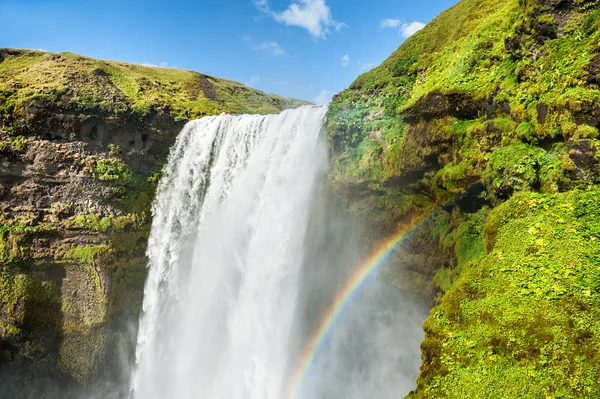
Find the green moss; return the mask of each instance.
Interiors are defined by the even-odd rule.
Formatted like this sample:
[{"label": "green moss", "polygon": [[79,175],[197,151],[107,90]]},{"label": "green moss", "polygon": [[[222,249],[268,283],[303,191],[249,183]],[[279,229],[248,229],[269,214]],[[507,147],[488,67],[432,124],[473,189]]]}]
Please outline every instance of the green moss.
[{"label": "green moss", "polygon": [[600,205],[600,191],[594,190],[587,192],[576,191],[552,195],[520,194],[493,210],[485,227],[487,253],[459,258],[459,274],[438,307],[434,308],[425,325],[426,337],[423,347],[425,361],[416,392],[410,398],[497,398],[536,398],[561,397],[594,398],[600,387],[600,326],[597,322],[600,318]]},{"label": "green moss", "polygon": [[104,218],[96,214],[91,213],[89,214],[79,214],[72,217],[68,220],[67,225],[68,228],[83,229],[101,232],[105,232],[111,227],[112,223],[111,218]]},{"label": "green moss", "polygon": [[[423,29],[410,38],[380,66],[362,75],[346,90],[334,97],[328,115],[330,140],[333,150],[332,179],[340,182],[370,179],[382,181],[420,172],[425,179],[425,186],[432,188],[431,194],[444,201],[449,195],[434,193],[440,188],[451,194],[458,193],[480,176],[487,163],[485,156],[503,146],[510,146],[520,142],[536,145],[558,140],[592,138],[597,136],[596,128],[580,123],[600,101],[600,92],[596,85],[587,84],[590,62],[597,50],[600,32],[591,28],[597,26],[596,2],[579,2],[567,12],[555,11],[544,2],[533,0],[524,5],[515,0],[496,2],[489,0],[463,0],[437,17]],[[399,127],[391,137],[396,146],[392,150],[386,140],[373,140],[378,122]],[[435,165],[436,160],[443,172],[425,175],[426,165]],[[364,148],[369,148],[369,154],[378,158],[367,163],[362,156]],[[562,22],[568,26],[559,30],[556,20],[559,14]],[[556,191],[556,181],[543,185]]]},{"label": "green moss", "polygon": [[68,334],[62,341],[60,347],[60,355],[58,361],[61,370],[71,376],[79,383],[86,385],[93,381],[95,375],[101,373],[96,368],[103,356],[111,336],[107,331],[97,330],[93,330],[84,332]]},{"label": "green moss", "polygon": [[574,140],[587,139],[594,139],[598,137],[598,129],[595,127],[588,125],[581,125],[576,128],[573,138]]},{"label": "green moss", "polygon": [[22,153],[25,151],[27,144],[27,139],[23,136],[17,136],[15,137],[8,137],[4,140],[0,140],[0,153],[8,151],[18,154],[18,153]]},{"label": "green moss", "polygon": [[25,221],[21,223],[18,221],[8,222],[0,219],[0,265],[23,265],[29,261],[30,253],[30,241],[32,237],[52,233],[57,230],[57,226],[47,223],[42,223],[38,224],[32,221]]},{"label": "green moss", "polygon": [[143,253],[138,256],[133,256],[131,246],[128,252],[122,252],[115,262],[118,267],[112,276],[112,282],[113,286],[108,299],[110,307],[109,308],[110,313],[123,313],[128,314],[135,318],[138,317],[142,305],[144,288],[147,272],[147,263]]},{"label": "green moss", "polygon": [[481,175],[480,171],[475,170],[471,162],[467,160],[462,162],[457,165],[453,164],[449,164],[438,171],[434,180],[439,187],[443,187],[446,192],[452,194],[459,194],[464,192],[464,185],[468,186],[468,183],[473,180],[472,177],[477,177]]},{"label": "green moss", "polygon": [[27,274],[16,272],[5,266],[0,268],[0,339],[19,336],[22,332],[22,327],[25,321],[26,313],[31,318],[30,311],[34,303],[46,305],[60,303],[60,293],[56,285],[53,281],[41,280]]},{"label": "green moss", "polygon": [[530,191],[543,185],[550,191],[558,191],[558,182],[562,176],[559,159],[555,155],[546,153],[543,149],[525,144],[518,144],[499,149],[488,155],[488,164],[484,176],[490,195],[497,196],[506,196],[518,191]]},{"label": "green moss", "polygon": [[132,176],[132,172],[128,165],[119,159],[113,158],[100,158],[92,161],[90,165],[90,171],[93,177],[101,181],[110,182],[117,185],[124,185],[130,182]]},{"label": "green moss", "polygon": [[484,207],[476,213],[470,214],[461,214],[459,207],[454,207],[452,212],[439,211],[434,218],[434,225],[432,232],[435,238],[444,251],[453,252],[456,258],[456,267],[444,267],[438,270],[434,277],[434,281],[441,293],[447,292],[452,286],[455,280],[466,266],[480,260],[485,254],[484,245],[484,241],[482,233],[486,220],[490,212],[489,207]]},{"label": "green moss", "polygon": [[88,245],[65,248],[64,251],[59,251],[59,256],[63,259],[73,261],[83,265],[93,265],[95,260],[99,254],[102,254],[110,251],[111,247],[104,244],[98,245]]},{"label": "green moss", "polygon": [[523,122],[517,127],[516,131],[518,136],[521,141],[528,143],[537,143],[537,141],[535,137],[534,130],[532,124],[527,122]]},{"label": "green moss", "polygon": [[23,323],[25,307],[25,302],[28,298],[27,283],[27,276],[20,274],[16,274],[6,271],[0,270],[0,307],[2,310],[0,320],[0,338],[5,338],[10,335],[17,335],[21,332],[18,326]]}]

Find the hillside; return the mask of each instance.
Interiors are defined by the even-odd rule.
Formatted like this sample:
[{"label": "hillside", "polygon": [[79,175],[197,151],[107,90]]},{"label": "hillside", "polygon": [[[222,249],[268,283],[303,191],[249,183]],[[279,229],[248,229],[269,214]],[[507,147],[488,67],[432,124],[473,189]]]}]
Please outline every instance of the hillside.
[{"label": "hillside", "polygon": [[600,330],[598,310],[600,305],[599,182],[598,129],[600,125],[600,11],[598,1],[562,0],[463,0],[442,14],[408,40],[380,66],[360,76],[348,89],[335,96],[328,114],[328,130],[332,156],[329,174],[333,187],[352,212],[370,224],[378,241],[412,220],[423,218],[417,235],[406,242],[408,255],[399,255],[398,263],[408,263],[410,273],[388,270],[389,279],[403,288],[434,296],[436,305],[425,324],[426,337],[422,347],[423,363],[417,389],[409,398],[594,398],[600,389]]},{"label": "hillside", "polygon": [[240,84],[190,71],[155,68],[93,59],[68,53],[55,54],[28,50],[2,49],[0,55],[0,266],[0,397],[29,397],[28,391],[70,397],[83,387],[118,384],[129,375],[122,368],[132,353],[135,327],[140,309],[146,272],[145,250],[151,221],[150,208],[156,185],[170,148],[187,119],[222,113],[275,113],[304,103],[251,89]]},{"label": "hillside", "polygon": [[150,67],[113,61],[104,61],[68,53],[55,54],[30,50],[0,49],[0,97],[3,103],[2,113],[9,113],[12,105],[18,111],[19,106],[25,104],[42,106],[49,105],[84,109],[88,108],[114,113],[130,110],[142,116],[147,115],[152,107],[167,109],[173,117],[181,119],[197,118],[205,115],[221,113],[271,113],[300,105],[305,102],[264,93],[238,83],[182,69]]}]

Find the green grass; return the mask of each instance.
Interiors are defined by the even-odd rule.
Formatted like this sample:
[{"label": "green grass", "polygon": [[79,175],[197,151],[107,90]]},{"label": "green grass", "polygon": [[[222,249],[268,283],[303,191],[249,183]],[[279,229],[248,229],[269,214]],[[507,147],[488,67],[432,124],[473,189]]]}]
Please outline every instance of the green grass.
[{"label": "green grass", "polygon": [[5,121],[9,116],[19,117],[24,104],[72,109],[80,111],[118,113],[132,111],[142,117],[148,114],[151,108],[166,110],[173,118],[186,119],[221,113],[275,113],[284,109],[305,104],[304,102],[258,91],[247,87],[239,83],[218,78],[191,71],[172,68],[157,68],[119,62],[98,60],[69,53],[54,54],[29,50],[3,49],[0,54],[4,54],[4,59],[0,58],[0,116],[4,115]]},{"label": "green grass", "polygon": [[[447,242],[471,241],[459,255],[458,276],[450,283],[446,280],[447,293],[425,323],[426,339],[422,346],[425,361],[416,393],[409,398],[595,398],[600,388],[600,253],[600,190],[553,194],[520,194],[493,210],[483,230],[481,222],[467,222]],[[484,237],[487,253],[483,250]]]},{"label": "green grass", "polygon": [[[334,162],[333,175],[336,180],[362,181],[369,180],[385,181],[402,173],[405,164],[417,162],[437,150],[428,148],[433,143],[452,139],[441,134],[445,126],[452,130],[454,125],[473,120],[460,115],[447,119],[448,114],[464,112],[470,106],[479,125],[504,119],[503,125],[481,133],[478,139],[490,142],[489,146],[480,149],[479,143],[467,143],[460,131],[453,144],[457,151],[478,152],[476,163],[485,163],[483,156],[498,145],[509,145],[521,142],[537,144],[543,141],[591,138],[598,137],[597,129],[583,121],[600,100],[599,87],[587,83],[588,67],[593,56],[597,54],[600,35],[597,1],[577,2],[569,13],[554,11],[542,1],[530,1],[525,4],[517,0],[463,0],[437,17],[423,29],[410,38],[380,66],[362,75],[347,89],[334,97],[328,114],[330,142],[334,144]],[[362,147],[380,130],[380,124],[392,126],[377,149],[370,145],[370,153],[379,157],[379,162],[371,162],[372,168],[361,166]],[[436,125],[424,131],[414,120],[408,121],[411,129],[406,129],[407,116],[423,117],[427,111],[436,121],[421,121]],[[540,26],[555,26],[559,17],[567,21],[555,36],[540,37]],[[432,103],[429,98],[436,93],[458,97],[458,102]],[[456,156],[441,161],[458,165],[462,157]],[[541,115],[538,106],[547,106],[546,115]],[[422,154],[415,154],[414,146],[423,148]],[[518,40],[519,45],[510,45],[512,39]],[[487,106],[494,115],[483,111]]]}]

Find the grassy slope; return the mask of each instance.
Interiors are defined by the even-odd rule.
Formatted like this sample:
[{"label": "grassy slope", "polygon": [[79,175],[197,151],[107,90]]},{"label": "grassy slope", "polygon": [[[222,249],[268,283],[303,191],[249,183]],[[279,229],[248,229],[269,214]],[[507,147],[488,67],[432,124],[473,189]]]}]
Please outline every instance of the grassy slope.
[{"label": "grassy slope", "polygon": [[0,63],[0,112],[7,113],[11,108],[33,100],[44,101],[60,106],[94,107],[100,110],[117,113],[132,110],[142,115],[147,114],[151,107],[169,109],[172,116],[182,119],[188,119],[221,112],[232,113],[272,113],[304,103],[300,101],[261,92],[238,83],[185,70],[147,67],[119,62],[98,60],[69,53],[53,54],[39,51],[6,49],[0,52],[4,59]]},{"label": "grassy slope", "polygon": [[442,243],[456,247],[460,262],[455,270],[443,272],[453,275],[446,282],[447,292],[425,323],[426,338],[422,345],[424,361],[416,393],[410,398],[595,398],[600,388],[600,247],[600,190],[576,191],[556,194],[520,193],[491,211],[487,207],[476,214],[454,218],[459,227],[455,230],[446,228],[454,222],[447,219],[440,224]]},{"label": "grassy slope", "polygon": [[599,85],[600,13],[597,1],[568,1],[559,6],[544,0],[464,0],[442,14],[407,41],[385,63],[361,76],[333,100],[329,113],[329,137],[333,152],[329,176],[335,187],[347,197],[352,211],[383,223],[424,212],[433,205],[444,206],[438,212],[432,233],[443,247],[456,253],[455,266],[440,269],[434,278],[439,287],[438,305],[425,323],[426,337],[422,347],[423,365],[414,398],[593,398],[600,391],[599,366],[600,252],[598,170]]},{"label": "grassy slope", "polygon": [[[346,90],[335,97],[329,114],[330,138],[343,155],[351,158],[342,161],[336,172],[343,180],[385,180],[397,174],[410,154],[404,152],[406,123],[399,115],[409,116],[443,111],[447,103],[428,105],[434,109],[424,109],[423,100],[433,93],[455,94],[471,104],[475,110],[464,110],[466,115],[442,121],[438,135],[451,134],[469,147],[463,151],[482,152],[477,143],[466,142],[477,132],[475,122],[494,123],[502,133],[502,144],[528,142],[535,143],[545,139],[558,140],[574,137],[597,137],[597,128],[587,124],[582,114],[600,99],[598,85],[588,82],[590,62],[598,51],[600,11],[594,1],[580,1],[576,11],[560,13],[531,1],[525,7],[517,0],[464,0],[439,16],[408,40],[380,66],[362,75]],[[538,118],[538,103],[550,107],[546,118]],[[362,159],[376,153],[381,161],[375,167]],[[486,104],[497,114],[481,116],[487,111],[482,103]],[[452,125],[465,119],[473,122]],[[514,38],[518,39],[519,45],[511,44]],[[480,159],[468,159],[472,164]],[[548,33],[539,26],[556,33]],[[499,112],[504,107],[509,113]],[[541,36],[540,30],[550,37]]]}]

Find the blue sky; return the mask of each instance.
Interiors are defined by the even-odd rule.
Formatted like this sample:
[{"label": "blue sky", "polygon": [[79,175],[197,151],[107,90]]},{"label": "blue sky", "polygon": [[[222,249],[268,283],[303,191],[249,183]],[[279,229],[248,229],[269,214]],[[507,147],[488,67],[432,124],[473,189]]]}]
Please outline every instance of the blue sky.
[{"label": "blue sky", "polygon": [[457,0],[423,0],[419,1],[387,0],[204,0],[190,1],[178,0],[160,1],[114,0],[0,0],[0,47],[42,49],[54,52],[67,51],[98,58],[189,69],[241,82],[265,91],[316,102],[327,102],[333,94],[345,88],[362,72],[382,62],[412,33]]}]

